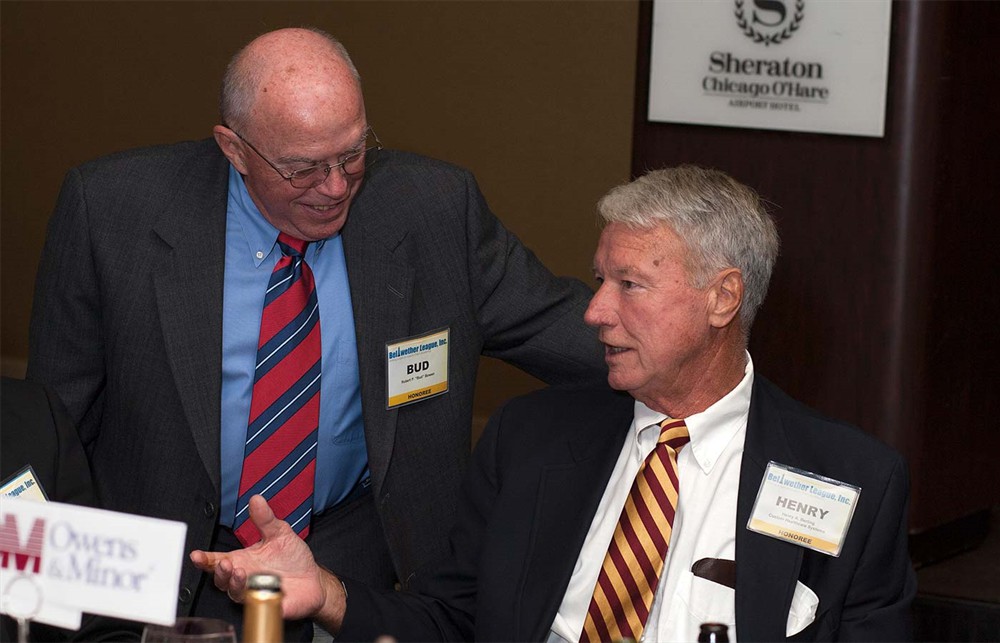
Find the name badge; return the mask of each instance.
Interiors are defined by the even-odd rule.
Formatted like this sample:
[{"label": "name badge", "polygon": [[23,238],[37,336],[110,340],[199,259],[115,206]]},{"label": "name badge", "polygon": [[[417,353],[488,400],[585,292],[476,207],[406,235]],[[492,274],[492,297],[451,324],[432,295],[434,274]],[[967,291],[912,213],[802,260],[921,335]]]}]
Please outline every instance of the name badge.
[{"label": "name badge", "polygon": [[37,478],[33,469],[30,465],[27,465],[0,485],[0,496],[5,497],[15,497],[38,501],[48,501],[47,496]]},{"label": "name badge", "polygon": [[387,410],[416,402],[448,392],[448,345],[450,329],[441,330],[387,344]]},{"label": "name badge", "polygon": [[862,488],[813,473],[794,468],[771,461],[768,465],[759,489],[747,528],[752,531],[766,535],[836,557],[840,555],[841,549],[856,507]]}]

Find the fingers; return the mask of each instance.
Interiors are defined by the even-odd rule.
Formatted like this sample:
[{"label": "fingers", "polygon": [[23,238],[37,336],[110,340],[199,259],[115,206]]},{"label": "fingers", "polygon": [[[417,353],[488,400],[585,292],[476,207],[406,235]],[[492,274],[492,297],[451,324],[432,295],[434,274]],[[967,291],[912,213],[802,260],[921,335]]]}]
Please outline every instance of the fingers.
[{"label": "fingers", "polygon": [[195,550],[190,553],[189,557],[193,564],[199,569],[206,572],[213,572],[217,564],[222,558],[221,554],[214,552],[208,552],[200,550]]},{"label": "fingers", "polygon": [[212,581],[216,588],[226,593],[233,600],[237,602],[242,602],[246,588],[246,584],[248,575],[245,569],[235,566],[233,560],[228,557],[223,557],[216,564],[213,571]]},{"label": "fingers", "polygon": [[229,581],[227,586],[219,589],[224,589],[230,598],[232,600],[239,603],[243,602],[246,589],[247,577],[246,571],[241,568],[235,568],[229,576]]},{"label": "fingers", "polygon": [[260,568],[262,552],[268,551],[266,545],[268,541],[279,540],[284,535],[293,537],[293,542],[301,543],[286,522],[276,518],[263,496],[252,496],[249,505],[250,518],[262,535],[261,541],[245,549],[239,549],[228,552],[213,552],[197,550],[191,552],[189,558],[197,568],[212,575],[212,581],[216,588],[227,593],[233,601],[242,602],[245,593],[249,570]]}]

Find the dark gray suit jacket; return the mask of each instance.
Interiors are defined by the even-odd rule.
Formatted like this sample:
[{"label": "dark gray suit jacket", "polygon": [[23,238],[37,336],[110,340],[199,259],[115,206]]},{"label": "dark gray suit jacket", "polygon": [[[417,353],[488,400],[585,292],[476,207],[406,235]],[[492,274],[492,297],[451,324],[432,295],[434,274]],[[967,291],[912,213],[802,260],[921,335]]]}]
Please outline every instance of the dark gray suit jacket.
[{"label": "dark gray suit jacket", "polygon": [[[348,610],[338,640],[371,640],[383,632],[402,640],[458,640],[541,641],[547,637],[586,536],[632,421],[633,398],[610,390],[550,389],[510,401],[492,420],[476,448],[466,481],[458,520],[451,536],[451,555],[433,572],[423,576],[410,592],[382,594],[347,580]],[[908,480],[906,465],[899,454],[858,429],[827,419],[793,400],[757,374],[754,384],[740,476],[736,528],[736,630],[741,641],[784,641],[786,621],[797,579],[820,597],[816,620],[793,640],[910,641],[909,607],[917,587],[907,552],[906,527]],[[773,460],[863,487],[841,557],[835,558],[744,529],[768,461]]]},{"label": "dark gray suit jacket", "polygon": [[[219,515],[221,344],[228,163],[211,139],[117,154],[73,169],[67,175],[52,219],[39,271],[31,323],[28,377],[52,385],[70,410],[90,459],[100,502],[110,509],[187,522],[187,549],[210,548]],[[595,335],[581,321],[590,291],[577,281],[555,278],[490,212],[472,176],[462,169],[415,155],[385,151],[369,171],[342,230],[357,333],[364,424],[378,521],[370,516],[338,520],[343,536],[374,533],[387,540],[396,576],[406,584],[416,569],[443,552],[470,446],[470,419],[479,354],[498,357],[550,382],[603,379],[605,369]],[[448,394],[387,412],[385,343],[443,327],[451,327]],[[309,539],[320,561],[367,574],[365,543],[346,545],[315,531]],[[181,614],[189,610],[201,574],[185,560],[180,589]]]}]

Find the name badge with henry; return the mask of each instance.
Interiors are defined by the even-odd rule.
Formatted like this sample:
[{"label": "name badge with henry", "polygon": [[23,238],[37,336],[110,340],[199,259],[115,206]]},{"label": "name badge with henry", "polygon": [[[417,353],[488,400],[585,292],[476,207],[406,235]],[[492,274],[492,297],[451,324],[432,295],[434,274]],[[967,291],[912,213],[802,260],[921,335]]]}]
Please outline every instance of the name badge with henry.
[{"label": "name badge with henry", "polygon": [[409,404],[442,394],[448,391],[448,345],[450,329],[445,329],[387,344],[387,409]]},{"label": "name badge with henry", "polygon": [[747,528],[752,531],[805,547],[835,557],[839,556],[862,489],[856,486],[771,461],[768,465],[759,489]]}]

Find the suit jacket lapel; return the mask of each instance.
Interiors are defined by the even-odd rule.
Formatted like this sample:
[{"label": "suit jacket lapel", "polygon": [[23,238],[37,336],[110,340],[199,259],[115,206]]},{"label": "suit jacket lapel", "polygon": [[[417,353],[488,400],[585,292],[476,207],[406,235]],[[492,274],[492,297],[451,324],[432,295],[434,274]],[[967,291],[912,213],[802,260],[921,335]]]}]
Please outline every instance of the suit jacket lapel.
[{"label": "suit jacket lapel", "polygon": [[565,427],[567,438],[565,450],[553,453],[542,473],[540,491],[536,504],[531,548],[527,553],[521,596],[517,603],[517,640],[545,640],[563,598],[581,549],[618,457],[632,421],[633,399],[622,393],[611,403],[595,407],[592,422],[586,426]]},{"label": "suit jacket lapel", "polygon": [[380,211],[392,211],[393,205],[379,190],[366,189],[369,182],[367,178],[350,209],[347,223],[342,231],[344,249],[351,295],[359,360],[363,413],[370,469],[376,493],[380,493],[388,467],[395,435],[397,409],[386,410],[387,381],[385,353],[386,342],[409,336],[410,330],[410,312],[414,275],[411,267],[395,259],[394,251],[406,236],[405,227],[384,225],[385,218],[377,216]]},{"label": "suit jacket lapel", "polygon": [[154,226],[154,231],[166,244],[153,259],[153,281],[167,356],[181,401],[184,417],[190,427],[201,458],[217,492],[220,488],[220,437],[223,282],[224,278],[228,164],[220,152],[203,175],[193,170],[185,185],[179,185]]},{"label": "suit jacket lapel", "polygon": [[746,528],[767,463],[772,460],[783,463],[792,462],[792,455],[780,414],[767,390],[770,384],[758,375],[754,383],[741,468],[736,527],[736,556],[737,566],[736,589],[736,622],[740,640],[784,640],[788,613],[802,561],[803,551],[801,547],[750,531]]}]

